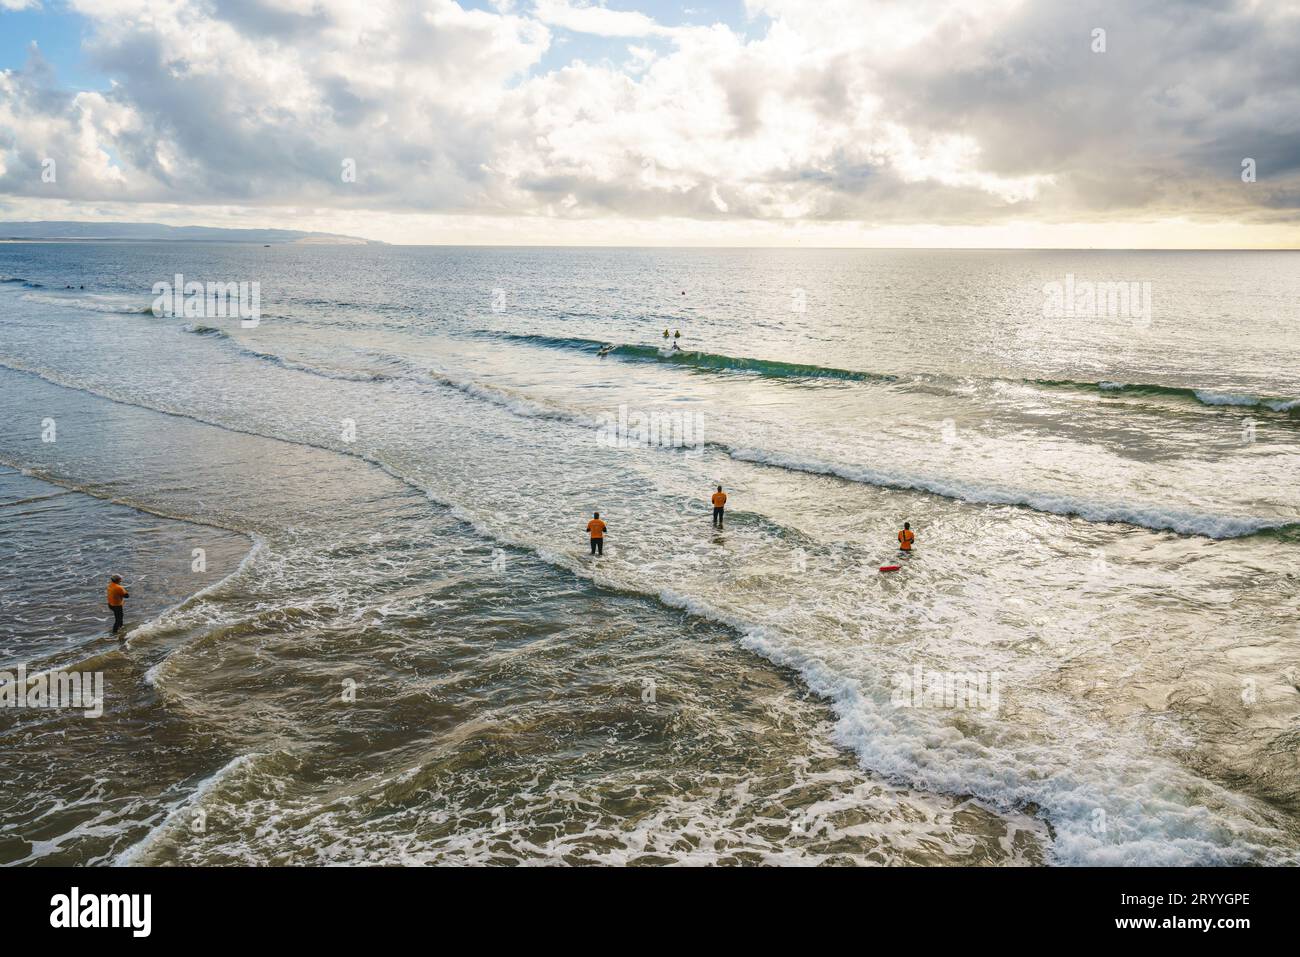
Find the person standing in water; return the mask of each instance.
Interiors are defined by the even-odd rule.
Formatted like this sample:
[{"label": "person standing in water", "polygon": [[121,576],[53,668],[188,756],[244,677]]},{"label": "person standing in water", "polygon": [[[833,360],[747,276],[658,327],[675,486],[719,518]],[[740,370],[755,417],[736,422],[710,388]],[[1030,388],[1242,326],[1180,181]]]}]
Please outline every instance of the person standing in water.
[{"label": "person standing in water", "polygon": [[596,511],[592,520],[588,522],[587,528],[590,538],[591,555],[603,555],[603,538],[608,525],[600,519],[600,512]]},{"label": "person standing in water", "polygon": [[723,492],[723,488],[720,484],[715,492],[711,497],[713,508],[712,525],[718,529],[722,529],[727,495]]},{"label": "person standing in water", "polygon": [[123,586],[119,575],[112,575],[107,588],[107,601],[114,617],[113,634],[117,634],[123,625],[124,608],[123,603],[124,599],[128,598],[129,594]]},{"label": "person standing in water", "polygon": [[905,522],[902,530],[898,533],[899,549],[904,552],[910,552],[915,538],[914,534],[910,529],[910,523]]}]

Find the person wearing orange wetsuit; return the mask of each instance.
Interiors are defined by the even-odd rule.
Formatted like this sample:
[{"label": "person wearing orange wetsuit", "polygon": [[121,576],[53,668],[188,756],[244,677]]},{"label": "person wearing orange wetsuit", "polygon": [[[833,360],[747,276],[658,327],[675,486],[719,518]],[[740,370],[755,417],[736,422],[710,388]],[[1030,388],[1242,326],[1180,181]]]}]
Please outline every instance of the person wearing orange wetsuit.
[{"label": "person wearing orange wetsuit", "polygon": [[910,529],[910,523],[905,522],[903,529],[898,533],[899,549],[904,552],[910,552],[915,538],[914,534]]},{"label": "person wearing orange wetsuit", "polygon": [[596,511],[592,520],[588,522],[587,529],[590,537],[591,555],[603,555],[603,538],[608,526],[600,517],[600,513]]},{"label": "person wearing orange wetsuit", "polygon": [[124,611],[123,602],[130,595],[121,584],[121,576],[113,575],[107,587],[107,601],[114,617],[114,624],[111,632],[115,634],[122,628]]},{"label": "person wearing orange wetsuit", "polygon": [[723,527],[724,509],[727,500],[727,496],[724,492],[720,484],[715,492],[711,497],[713,508],[713,515],[712,522],[713,526],[720,529]]}]

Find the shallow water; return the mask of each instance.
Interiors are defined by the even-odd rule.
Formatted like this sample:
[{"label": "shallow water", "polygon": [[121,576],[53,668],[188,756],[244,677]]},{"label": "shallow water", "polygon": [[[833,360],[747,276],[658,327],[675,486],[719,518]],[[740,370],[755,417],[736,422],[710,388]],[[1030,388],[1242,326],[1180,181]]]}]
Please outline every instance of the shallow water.
[{"label": "shallow water", "polygon": [[[28,571],[3,589],[7,662],[65,662],[97,634],[107,566],[130,571],[127,645],[86,651],[109,678],[107,714],[0,712],[0,732],[22,769],[0,815],[3,861],[304,862],[1294,863],[1297,847],[1297,429],[1297,256],[1285,254],[555,250],[53,245],[0,247],[0,379],[5,474],[0,522]],[[262,322],[150,315],[150,286],[179,272],[198,280],[261,282]],[[1066,279],[1151,282],[1150,317],[1044,318],[1042,285]],[[997,698],[973,707],[898,698],[899,679],[915,670],[996,680]],[[606,443],[610,422],[660,415],[686,444]],[[878,574],[903,519],[917,529],[918,549],[897,575]],[[589,559],[581,529],[596,508],[611,525],[604,559]],[[731,495],[725,532],[708,528],[707,494],[721,482]],[[205,548],[209,578],[190,580],[192,549]],[[661,353],[663,327],[683,330],[682,351]]]}]

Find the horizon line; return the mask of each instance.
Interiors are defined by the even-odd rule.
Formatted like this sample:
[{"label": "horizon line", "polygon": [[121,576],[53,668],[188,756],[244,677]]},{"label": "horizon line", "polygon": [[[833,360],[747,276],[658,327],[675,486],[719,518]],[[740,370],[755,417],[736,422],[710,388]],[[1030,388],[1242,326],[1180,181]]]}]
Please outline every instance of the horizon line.
[{"label": "horizon line", "polygon": [[283,241],[267,243],[260,239],[133,238],[92,237],[0,238],[0,245],[96,244],[179,245],[184,244],[286,246],[341,249],[370,246],[383,246],[403,248],[565,249],[616,249],[639,250],[666,249],[736,250],[891,251],[1120,252],[1299,252],[1300,246],[1229,246],[1181,247],[1159,246],[1118,247],[1106,246],[932,246],[924,245],[902,246],[813,245],[637,244],[551,243],[478,243],[474,242],[422,243],[406,243],[367,239],[351,243]]}]

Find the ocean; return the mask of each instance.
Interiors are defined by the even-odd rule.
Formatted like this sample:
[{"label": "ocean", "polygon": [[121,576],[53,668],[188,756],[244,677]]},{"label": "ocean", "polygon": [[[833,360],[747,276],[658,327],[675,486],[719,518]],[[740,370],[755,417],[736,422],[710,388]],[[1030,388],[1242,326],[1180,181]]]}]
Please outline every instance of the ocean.
[{"label": "ocean", "polygon": [[[104,675],[103,715],[68,708],[0,707],[0,862],[7,864],[867,864],[906,865],[1295,864],[1300,856],[1300,252],[605,249],[90,243],[0,244],[0,676],[67,669]],[[152,308],[176,279],[256,288],[253,319]],[[103,589],[113,572],[129,587],[124,643],[111,637]],[[603,557],[589,555],[585,523],[598,510],[610,526]],[[720,483],[729,497],[723,530],[711,527],[709,496]],[[905,521],[917,533],[914,553],[900,558],[895,537]]]}]

